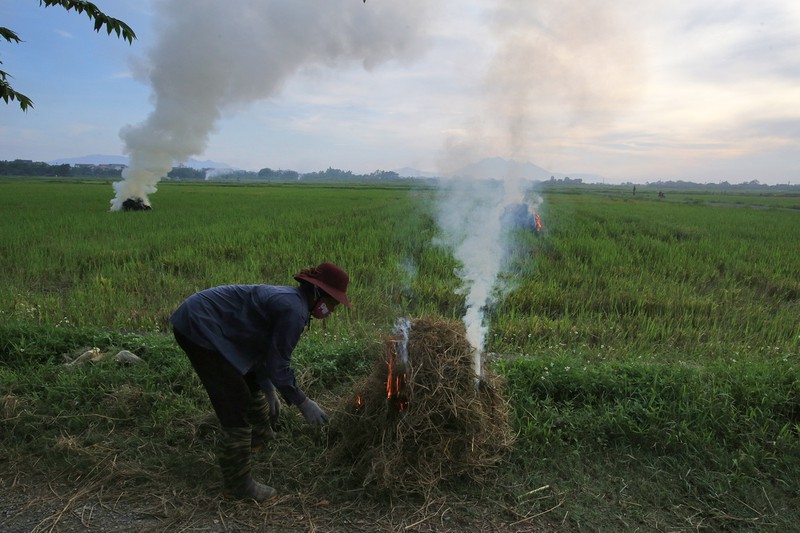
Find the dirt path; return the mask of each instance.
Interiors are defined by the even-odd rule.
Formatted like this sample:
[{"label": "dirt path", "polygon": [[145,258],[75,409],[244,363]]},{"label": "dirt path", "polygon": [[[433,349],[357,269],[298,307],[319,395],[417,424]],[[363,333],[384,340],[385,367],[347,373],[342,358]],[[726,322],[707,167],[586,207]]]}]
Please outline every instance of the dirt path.
[{"label": "dirt path", "polygon": [[325,532],[446,532],[467,531],[496,532],[537,532],[554,531],[543,512],[540,516],[520,516],[491,502],[442,497],[416,502],[400,500],[380,503],[359,496],[336,503],[298,494],[287,494],[262,503],[235,501],[221,497],[204,495],[199,492],[174,492],[165,487],[142,494],[124,493],[109,497],[115,491],[103,486],[68,486],[5,471],[0,478],[0,531],[5,533],[114,531],[119,532],[173,531],[206,532],[266,531],[288,533],[316,531]]}]

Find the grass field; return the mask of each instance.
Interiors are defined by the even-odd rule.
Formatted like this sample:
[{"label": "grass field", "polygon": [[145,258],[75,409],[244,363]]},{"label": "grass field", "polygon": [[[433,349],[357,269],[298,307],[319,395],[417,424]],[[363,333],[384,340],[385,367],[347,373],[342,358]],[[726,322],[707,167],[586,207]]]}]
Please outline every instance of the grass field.
[{"label": "grass field", "polygon": [[[328,406],[381,355],[382,341],[400,316],[437,316],[460,320],[465,306],[451,251],[436,244],[435,191],[427,189],[301,186],[233,186],[162,183],[150,213],[109,213],[112,191],[108,182],[0,181],[0,265],[4,282],[0,286],[0,488],[15,505],[0,515],[0,530],[69,529],[113,513],[130,529],[218,529],[291,526],[299,530],[467,530],[478,527],[506,530],[791,530],[800,518],[800,201],[797,196],[670,192],[660,201],[653,190],[606,187],[543,188],[543,235],[519,233],[504,280],[509,289],[488,308],[490,364],[504,377],[518,435],[516,447],[486,487],[444,486],[425,498],[407,494],[388,500],[345,482],[316,475],[325,440],[289,412],[280,439],[258,467],[286,496],[258,507],[218,499],[212,448],[198,421],[208,409],[207,399],[168,331],[168,315],[188,294],[208,286],[230,283],[293,284],[292,273],[324,260],[338,262],[351,274],[353,310],[339,310],[324,328],[316,323],[299,344],[294,361],[307,391]],[[63,367],[63,356],[94,346],[106,351],[125,348],[144,358],[147,366],[121,368],[108,361],[86,368]]]}]

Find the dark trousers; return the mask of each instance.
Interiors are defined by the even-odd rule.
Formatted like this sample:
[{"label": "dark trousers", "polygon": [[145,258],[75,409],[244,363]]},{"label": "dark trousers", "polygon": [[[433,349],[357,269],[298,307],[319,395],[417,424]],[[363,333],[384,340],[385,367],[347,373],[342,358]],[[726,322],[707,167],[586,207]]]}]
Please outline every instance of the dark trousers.
[{"label": "dark trousers", "polygon": [[245,414],[251,398],[260,389],[253,376],[249,374],[244,376],[232,365],[225,358],[221,353],[201,347],[180,332],[173,330],[175,338],[179,345],[187,355],[194,369],[207,392],[209,399],[222,427],[231,428],[248,427]]}]

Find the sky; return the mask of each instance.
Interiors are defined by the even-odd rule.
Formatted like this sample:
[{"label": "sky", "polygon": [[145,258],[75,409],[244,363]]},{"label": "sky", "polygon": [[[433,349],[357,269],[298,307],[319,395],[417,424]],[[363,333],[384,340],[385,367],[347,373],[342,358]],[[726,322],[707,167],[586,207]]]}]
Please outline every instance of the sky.
[{"label": "sky", "polygon": [[798,183],[800,179],[800,3],[795,0],[643,0],[635,3],[610,0],[327,0],[323,3],[300,0],[94,0],[107,15],[123,20],[138,34],[133,44],[94,30],[88,17],[56,7],[43,8],[36,0],[0,1],[0,25],[16,31],[23,43],[0,42],[0,59],[13,87],[33,100],[34,107],[23,113],[15,103],[0,105],[0,160],[25,159],[44,161],[95,154],[130,155],[145,172],[159,172],[164,160],[207,159],[250,171],[265,168],[316,171],[332,167],[362,173],[407,167],[442,175],[489,156],[531,162],[554,173],[600,175],[608,183],[659,181]]}]

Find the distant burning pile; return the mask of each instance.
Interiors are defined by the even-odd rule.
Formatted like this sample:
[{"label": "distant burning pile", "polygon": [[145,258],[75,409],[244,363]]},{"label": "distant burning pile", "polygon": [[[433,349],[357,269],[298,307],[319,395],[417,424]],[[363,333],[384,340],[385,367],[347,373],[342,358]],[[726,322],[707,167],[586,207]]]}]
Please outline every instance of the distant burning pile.
[{"label": "distant burning pile", "polygon": [[507,230],[520,229],[529,229],[538,236],[542,230],[542,224],[540,215],[537,210],[532,210],[526,203],[514,203],[506,206],[503,212],[501,219],[502,227]]},{"label": "distant burning pile", "polygon": [[463,324],[439,319],[419,319],[401,324],[398,334],[386,341],[386,357],[377,362],[371,375],[355,386],[339,407],[331,425],[328,466],[332,469],[346,470],[360,486],[372,485],[392,493],[427,493],[435,489],[439,482],[465,476],[474,480],[482,479],[490,466],[498,462],[513,440],[508,419],[508,406],[501,396],[499,378],[485,369],[479,382],[474,371],[472,347],[466,338]]},{"label": "distant burning pile", "polygon": [[124,211],[148,211],[152,209],[151,205],[143,199],[139,198],[127,198],[121,205],[121,209]]}]

